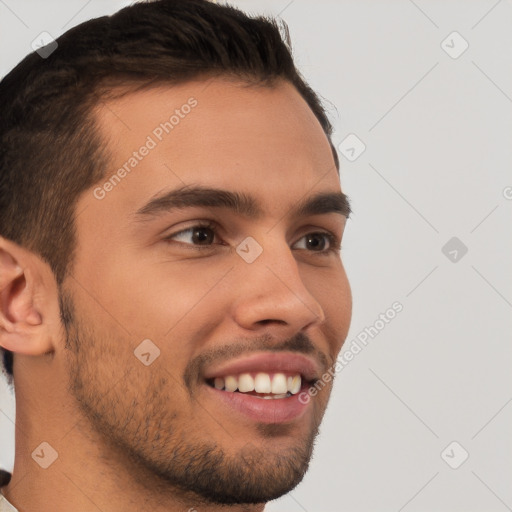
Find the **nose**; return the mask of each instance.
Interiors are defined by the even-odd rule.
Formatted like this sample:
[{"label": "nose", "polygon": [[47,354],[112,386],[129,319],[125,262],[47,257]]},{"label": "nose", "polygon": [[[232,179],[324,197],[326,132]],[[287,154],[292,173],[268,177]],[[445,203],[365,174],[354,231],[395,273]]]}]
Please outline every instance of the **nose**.
[{"label": "nose", "polygon": [[266,244],[260,257],[250,264],[243,261],[238,262],[236,272],[238,284],[238,298],[235,302],[233,312],[235,320],[242,328],[253,331],[268,330],[269,323],[279,332],[275,335],[286,336],[291,336],[302,330],[325,321],[325,314],[321,305],[306,287],[300,273],[298,264],[291,250],[286,243],[274,241],[271,245]]}]

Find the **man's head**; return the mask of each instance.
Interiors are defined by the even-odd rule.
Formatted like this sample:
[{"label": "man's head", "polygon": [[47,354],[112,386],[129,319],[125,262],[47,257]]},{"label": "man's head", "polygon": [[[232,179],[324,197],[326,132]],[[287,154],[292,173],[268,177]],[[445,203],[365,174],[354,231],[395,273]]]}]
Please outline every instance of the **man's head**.
[{"label": "man's head", "polygon": [[58,40],[58,49],[46,59],[30,54],[0,85],[0,274],[2,299],[0,338],[17,389],[36,389],[47,382],[68,400],[65,407],[106,446],[113,459],[124,460],[150,482],[155,479],[184,494],[217,503],[261,503],[277,497],[294,487],[303,477],[332,385],[330,378],[306,405],[297,399],[300,390],[321,379],[334,363],[348,330],[351,308],[350,291],[338,250],[349,208],[340,189],[336,153],[330,141],[331,127],[316,96],[301,78],[275,24],[263,19],[250,19],[238,11],[199,0],[169,0],[136,5],[72,29]]}]

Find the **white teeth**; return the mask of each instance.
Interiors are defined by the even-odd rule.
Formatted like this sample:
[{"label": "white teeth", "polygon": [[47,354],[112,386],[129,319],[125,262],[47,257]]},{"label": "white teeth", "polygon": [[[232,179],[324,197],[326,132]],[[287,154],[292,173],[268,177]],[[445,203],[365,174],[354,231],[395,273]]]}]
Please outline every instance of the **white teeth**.
[{"label": "white teeth", "polygon": [[288,390],[287,387],[287,380],[285,375],[281,373],[276,373],[273,378],[272,381],[271,389],[273,394],[286,394]]},{"label": "white teeth", "polygon": [[248,373],[244,373],[237,376],[233,375],[229,375],[225,377],[216,377],[213,382],[213,386],[217,389],[232,392],[238,391],[244,393],[255,391],[256,392],[270,395],[271,396],[259,398],[282,398],[292,394],[296,394],[300,391],[302,384],[301,376],[297,374],[293,376],[287,376],[283,373],[275,373],[272,377],[267,373],[260,372],[254,377]]},{"label": "white teeth", "polygon": [[249,374],[241,374],[238,379],[238,390],[241,392],[249,392],[254,391],[255,387],[255,383],[253,377]]},{"label": "white teeth", "polygon": [[295,394],[299,392],[300,391],[302,382],[301,381],[301,377],[298,375],[294,375],[296,376],[291,376],[287,377],[287,389],[290,393]]},{"label": "white teeth", "polygon": [[295,375],[292,380],[292,386],[288,385],[288,391],[292,393],[292,394],[296,394],[300,391],[302,383],[301,376],[299,375]]},{"label": "white teeth", "polygon": [[228,391],[233,392],[237,390],[238,386],[238,381],[236,377],[232,376],[226,376],[225,381],[225,390]]},{"label": "white teeth", "polygon": [[259,393],[271,393],[272,389],[271,384],[271,380],[269,375],[265,373],[259,373],[256,375],[255,382],[255,391]]}]

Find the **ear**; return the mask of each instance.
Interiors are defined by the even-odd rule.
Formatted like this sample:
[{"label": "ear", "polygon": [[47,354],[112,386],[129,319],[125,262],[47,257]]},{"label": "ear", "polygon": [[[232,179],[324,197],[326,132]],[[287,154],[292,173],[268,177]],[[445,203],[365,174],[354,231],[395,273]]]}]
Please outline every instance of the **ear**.
[{"label": "ear", "polygon": [[55,326],[59,319],[58,310],[58,295],[55,280],[48,264],[35,254],[4,238],[0,237],[0,346],[15,353],[30,355],[39,355],[53,351],[53,343]]}]

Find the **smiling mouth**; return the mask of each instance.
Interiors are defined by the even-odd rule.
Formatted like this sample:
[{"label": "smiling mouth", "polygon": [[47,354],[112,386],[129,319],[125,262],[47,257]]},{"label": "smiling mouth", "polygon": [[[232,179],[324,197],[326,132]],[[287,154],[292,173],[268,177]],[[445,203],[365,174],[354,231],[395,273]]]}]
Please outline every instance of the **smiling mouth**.
[{"label": "smiling mouth", "polygon": [[296,373],[272,373],[259,372],[255,373],[243,373],[236,375],[229,375],[207,379],[206,382],[209,386],[221,391],[233,393],[240,393],[263,399],[271,400],[288,398],[299,393],[307,383],[301,375]]}]

